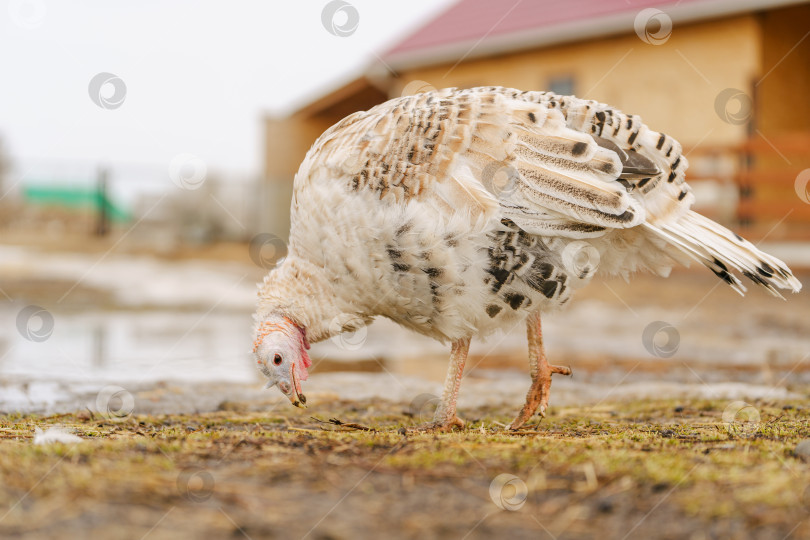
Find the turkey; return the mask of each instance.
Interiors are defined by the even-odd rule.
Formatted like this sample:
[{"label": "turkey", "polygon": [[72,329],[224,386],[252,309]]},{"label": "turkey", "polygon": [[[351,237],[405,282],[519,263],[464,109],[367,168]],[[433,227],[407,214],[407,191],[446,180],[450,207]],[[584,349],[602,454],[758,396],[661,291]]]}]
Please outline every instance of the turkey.
[{"label": "turkey", "polygon": [[517,430],[538,410],[543,417],[548,406],[552,373],[570,374],[570,369],[548,364],[543,347],[540,316],[568,303],[574,291],[588,284],[596,274],[627,276],[637,270],[648,270],[665,277],[675,263],[699,262],[740,293],[746,291],[740,275],[780,297],[779,288],[798,292],[802,286],[785,264],[722,226],[690,210],[694,197],[683,177],[688,164],[677,141],[644,125],[638,116],[628,115],[601,103],[545,92],[489,87],[460,90],[447,89],[393,99],[366,111],[352,114],[324,132],[308,152],[294,180],[288,255],[260,283],[253,352],[260,371],[298,407],[307,403],[300,384],[307,378],[309,344],[371,323],[378,315],[451,345],[451,357],[441,401],[427,429],[446,430],[465,425],[456,414],[456,401],[471,340],[526,321],[531,382],[524,406],[509,427]]}]

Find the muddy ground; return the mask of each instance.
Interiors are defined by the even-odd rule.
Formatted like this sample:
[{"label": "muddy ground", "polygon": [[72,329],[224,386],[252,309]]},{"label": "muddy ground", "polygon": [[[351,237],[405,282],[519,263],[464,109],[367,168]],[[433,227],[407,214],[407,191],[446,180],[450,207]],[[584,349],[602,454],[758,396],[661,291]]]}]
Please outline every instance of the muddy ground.
[{"label": "muddy ground", "polygon": [[[0,419],[0,537],[53,538],[355,538],[404,537],[437,538],[774,538],[810,538],[810,466],[796,454],[797,443],[810,436],[810,418],[804,401],[756,402],[730,409],[728,401],[650,401],[600,405],[590,408],[552,408],[549,417],[516,434],[502,430],[514,411],[502,407],[461,411],[468,421],[466,430],[448,434],[413,433],[407,430],[429,414],[387,402],[334,403],[327,411],[280,409],[268,413],[252,411],[249,403],[230,403],[227,410],[197,415],[135,415],[121,419],[101,417],[91,412],[46,417],[9,415]],[[60,425],[84,439],[79,443],[34,445],[35,427],[44,428]],[[348,427],[328,423],[330,417],[359,425]]]}]

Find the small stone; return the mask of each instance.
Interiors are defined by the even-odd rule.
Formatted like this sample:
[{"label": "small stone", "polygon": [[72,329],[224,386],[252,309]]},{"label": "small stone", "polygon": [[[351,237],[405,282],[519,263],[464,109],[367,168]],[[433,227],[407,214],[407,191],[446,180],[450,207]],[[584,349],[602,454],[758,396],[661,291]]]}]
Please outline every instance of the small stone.
[{"label": "small stone", "polygon": [[810,439],[805,439],[798,443],[794,451],[794,455],[800,459],[806,462],[810,462]]},{"label": "small stone", "polygon": [[614,506],[613,502],[608,499],[601,499],[597,504],[597,511],[601,513],[610,513],[614,510]]},{"label": "small stone", "polygon": [[675,431],[670,429],[665,429],[667,430],[664,430],[660,433],[662,437],[667,438],[671,438],[675,435]]},{"label": "small stone", "polygon": [[677,406],[674,408],[674,412],[677,413],[681,413],[686,409],[682,406]]}]

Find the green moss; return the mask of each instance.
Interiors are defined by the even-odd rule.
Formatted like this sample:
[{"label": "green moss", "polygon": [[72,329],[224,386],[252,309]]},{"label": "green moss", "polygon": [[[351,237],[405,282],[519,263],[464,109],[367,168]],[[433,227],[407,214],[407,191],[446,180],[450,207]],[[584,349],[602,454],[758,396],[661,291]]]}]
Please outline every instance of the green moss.
[{"label": "green moss", "polygon": [[[191,505],[182,485],[187,470],[205,470],[214,478],[219,504],[240,506],[242,499],[295,490],[304,498],[336,484],[345,492],[371,471],[386,473],[388,479],[429,478],[453,483],[462,478],[477,478],[484,495],[489,481],[504,471],[522,478],[539,495],[548,490],[583,505],[583,493],[591,505],[618,492],[635,498],[640,508],[659,500],[675,515],[690,516],[705,524],[716,518],[750,520],[752,514],[775,523],[790,516],[805,516],[803,489],[810,484],[810,470],[792,454],[797,443],[810,435],[810,419],[797,403],[756,403],[762,421],[755,428],[732,429],[721,419],[726,402],[704,401],[688,403],[644,401],[591,408],[560,408],[524,433],[512,433],[493,427],[492,420],[470,422],[465,430],[445,434],[400,432],[401,428],[413,426],[414,420],[400,413],[402,406],[374,404],[373,411],[338,405],[327,416],[372,427],[379,432],[352,430],[299,416],[293,418],[227,411],[191,416],[139,416],[120,422],[107,422],[82,414],[41,417],[15,414],[0,416],[0,505],[11,505],[27,492],[26,514],[10,513],[0,529],[19,527],[40,509],[45,516],[56,500],[82,506],[138,501],[148,505]],[[81,444],[38,446],[31,444],[35,427],[66,426],[85,439]],[[356,492],[374,505],[380,487],[366,485]],[[478,411],[473,417],[510,421],[502,411]],[[390,488],[397,497],[408,497],[408,486]],[[332,472],[359,469],[355,475]]]}]

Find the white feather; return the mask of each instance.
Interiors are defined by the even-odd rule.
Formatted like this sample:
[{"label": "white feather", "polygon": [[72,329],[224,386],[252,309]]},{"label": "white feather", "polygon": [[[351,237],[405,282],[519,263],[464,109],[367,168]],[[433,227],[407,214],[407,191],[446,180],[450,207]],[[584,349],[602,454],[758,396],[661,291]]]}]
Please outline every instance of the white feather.
[{"label": "white feather", "polygon": [[73,434],[63,428],[57,427],[51,427],[44,431],[37,427],[35,430],[35,434],[33,443],[36,445],[45,445],[57,443],[67,444],[71,444],[83,442],[85,440]]}]

